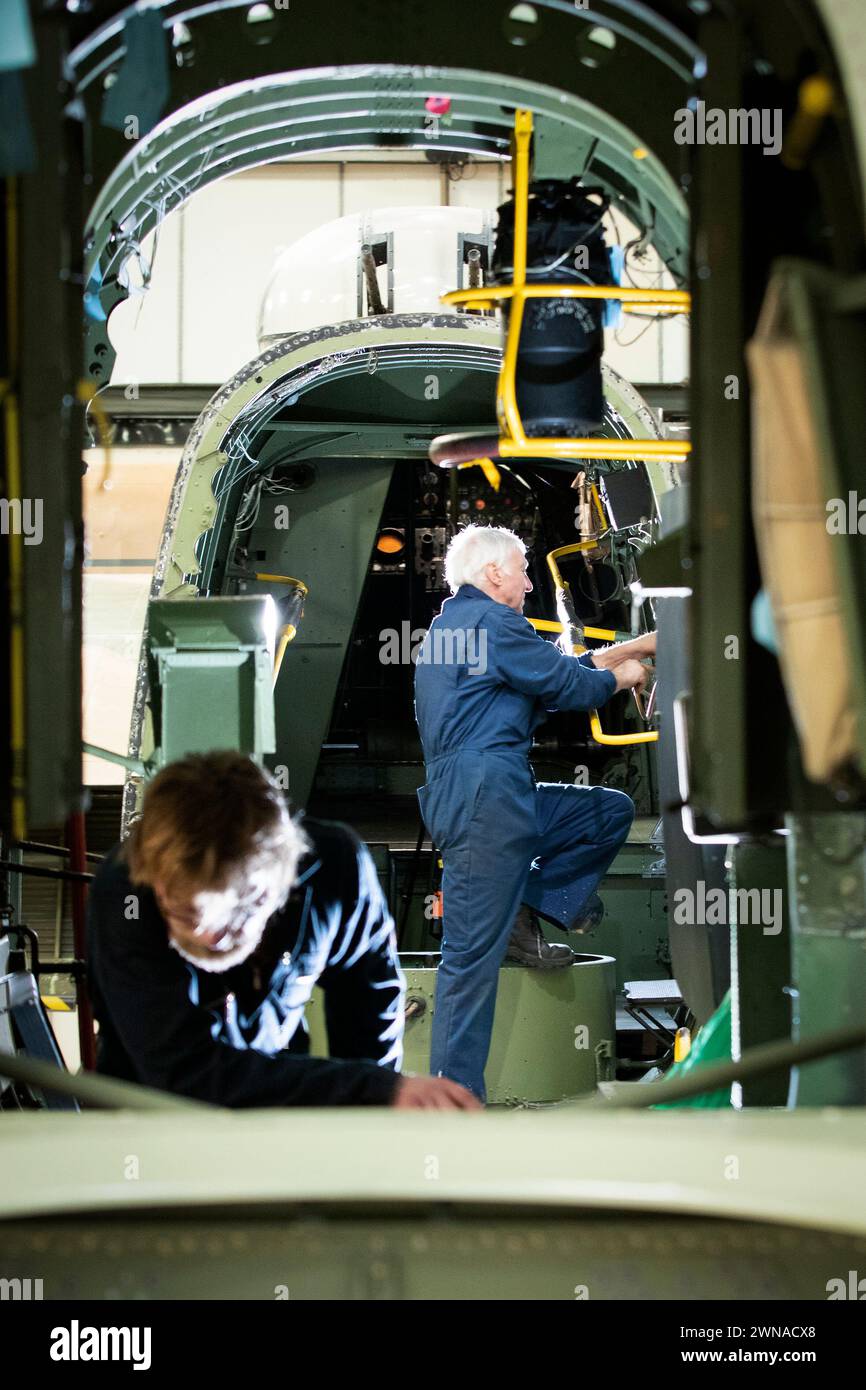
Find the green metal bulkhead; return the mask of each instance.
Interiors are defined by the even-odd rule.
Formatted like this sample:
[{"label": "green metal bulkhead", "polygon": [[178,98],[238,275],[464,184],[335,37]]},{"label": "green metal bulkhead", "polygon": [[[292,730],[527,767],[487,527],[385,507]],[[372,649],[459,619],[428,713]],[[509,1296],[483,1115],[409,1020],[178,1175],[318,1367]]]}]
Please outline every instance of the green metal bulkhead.
[{"label": "green metal bulkhead", "polygon": [[[793,1036],[804,1041],[829,1028],[862,1025],[866,1003],[866,813],[849,812],[788,815],[788,896],[792,933]],[[866,1101],[866,1053],[862,1047],[804,1067],[794,1078],[793,1098],[798,1105],[864,1105]]]}]

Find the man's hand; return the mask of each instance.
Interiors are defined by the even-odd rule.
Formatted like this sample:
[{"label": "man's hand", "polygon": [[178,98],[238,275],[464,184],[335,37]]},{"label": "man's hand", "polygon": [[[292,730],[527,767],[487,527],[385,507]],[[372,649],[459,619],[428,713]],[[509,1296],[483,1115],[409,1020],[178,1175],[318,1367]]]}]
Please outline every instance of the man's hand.
[{"label": "man's hand", "polygon": [[479,1110],[484,1108],[474,1095],[460,1084],[446,1078],[426,1076],[402,1075],[391,1103],[395,1108]]},{"label": "man's hand", "polygon": [[634,688],[641,692],[645,688],[649,674],[648,670],[637,659],[629,658],[612,668],[617,681],[616,692]]},{"label": "man's hand", "polygon": [[[654,656],[656,652],[656,632],[651,632],[634,639],[622,642],[612,646],[595,649],[591,651],[592,664],[598,669],[612,670],[618,675],[618,668],[627,662],[633,664]],[[617,689],[622,689],[626,686],[620,685]]]}]

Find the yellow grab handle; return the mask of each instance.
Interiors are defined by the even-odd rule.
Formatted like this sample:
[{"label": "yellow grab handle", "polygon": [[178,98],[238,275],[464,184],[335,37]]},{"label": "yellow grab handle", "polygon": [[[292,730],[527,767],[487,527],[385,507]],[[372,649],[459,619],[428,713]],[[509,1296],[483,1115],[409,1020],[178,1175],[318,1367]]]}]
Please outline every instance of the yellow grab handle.
[{"label": "yellow grab handle", "polygon": [[604,733],[602,728],[597,710],[593,709],[590,713],[590,724],[593,737],[598,744],[613,746],[621,746],[646,743],[657,741],[659,736],[657,731],[629,734],[614,735]]},{"label": "yellow grab handle", "polygon": [[[625,746],[657,741],[659,736],[657,731],[615,735],[605,733],[602,728],[597,708],[590,712],[590,725],[593,738],[601,745],[614,746]],[[561,623],[540,619],[527,619],[537,631],[562,632],[567,628]],[[611,630],[585,627],[584,635],[605,640],[615,640],[618,634]],[[585,649],[579,652],[575,649],[575,655],[583,654]]]},{"label": "yellow grab handle", "polygon": [[498,492],[501,484],[501,473],[490,458],[477,458],[458,464],[457,469],[464,469],[477,466],[481,468],[487,481],[494,490]]},{"label": "yellow grab handle", "polygon": [[[630,635],[618,632],[614,630],[586,626],[583,630],[585,635],[593,639],[609,641],[628,640]],[[536,630],[561,633],[566,630],[566,626],[556,620],[534,619],[527,619]]]}]

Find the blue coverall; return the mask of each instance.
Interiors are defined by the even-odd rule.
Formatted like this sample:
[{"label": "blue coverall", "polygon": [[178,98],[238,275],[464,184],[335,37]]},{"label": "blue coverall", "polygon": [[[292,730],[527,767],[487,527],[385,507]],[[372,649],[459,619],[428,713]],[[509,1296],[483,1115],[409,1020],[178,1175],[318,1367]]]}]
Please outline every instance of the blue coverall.
[{"label": "blue coverall", "polygon": [[588,654],[577,660],[538,636],[526,618],[467,583],[444,603],[419,652],[415,677],[415,710],[425,756],[427,782],[418,792],[423,819],[443,858],[444,931],[432,1029],[431,1072],[455,1079],[485,1099],[484,1074],[492,1029],[499,970],[521,902],[566,928],[577,916],[625,841],[635,812],[627,794],[607,788],[562,784],[537,784],[529,760],[533,732],[551,710],[583,710],[604,705],[617,688],[614,673],[594,668]]}]

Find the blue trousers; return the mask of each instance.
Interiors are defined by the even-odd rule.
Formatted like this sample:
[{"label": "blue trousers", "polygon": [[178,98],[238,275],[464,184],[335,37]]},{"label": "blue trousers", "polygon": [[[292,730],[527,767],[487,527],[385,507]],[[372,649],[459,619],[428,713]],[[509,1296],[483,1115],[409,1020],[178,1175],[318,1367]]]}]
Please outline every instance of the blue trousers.
[{"label": "blue trousers", "polygon": [[526,756],[509,752],[463,752],[432,759],[427,768],[428,781],[418,794],[424,821],[443,857],[443,939],[432,1028],[430,1072],[457,1080],[484,1100],[484,1075],[493,1024],[498,976],[518,909],[523,902],[565,927],[577,916],[625,842],[634,816],[634,804],[625,793],[605,788],[552,783],[538,785]]}]

